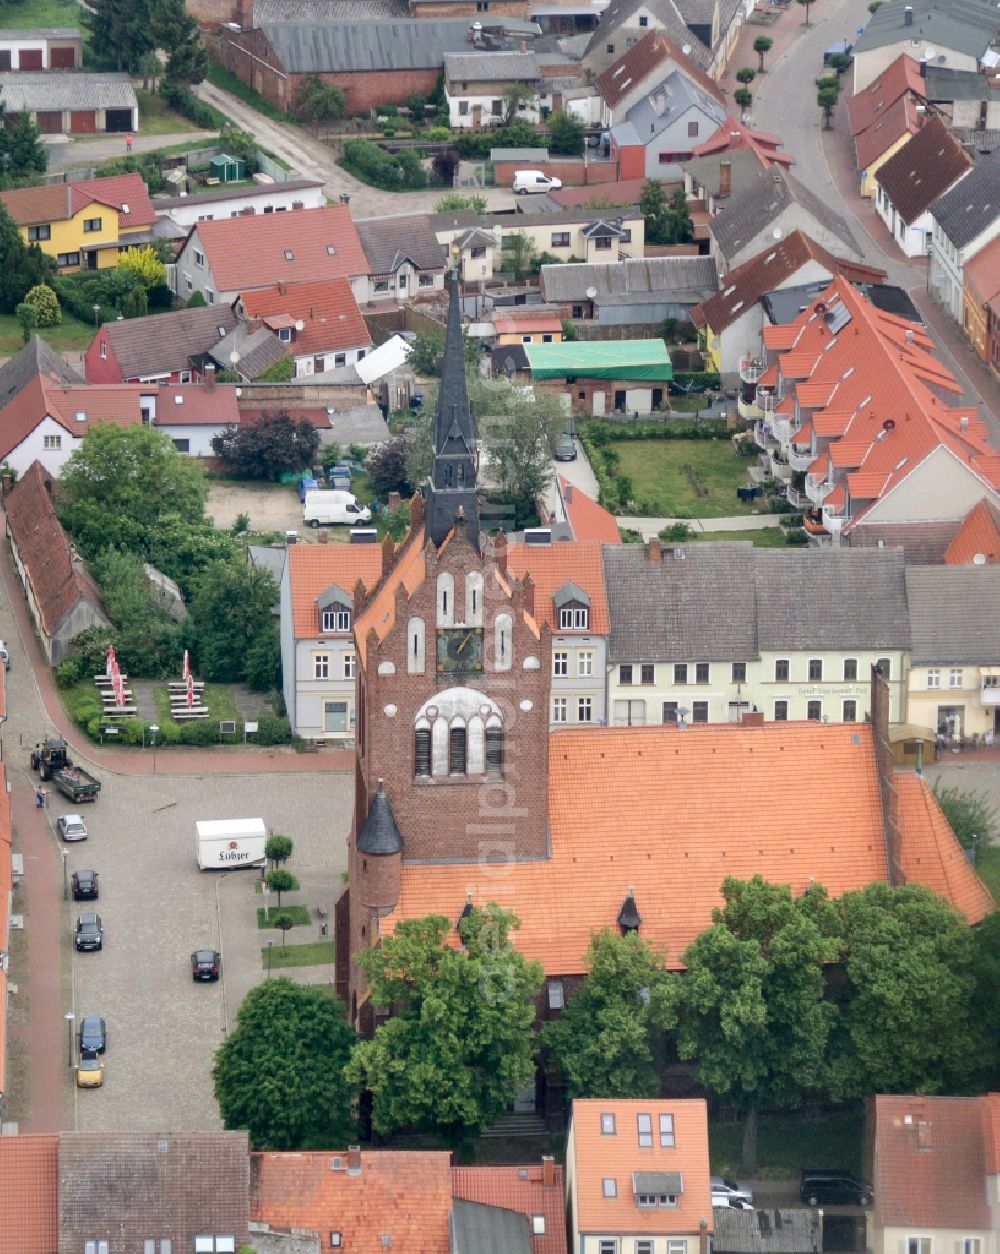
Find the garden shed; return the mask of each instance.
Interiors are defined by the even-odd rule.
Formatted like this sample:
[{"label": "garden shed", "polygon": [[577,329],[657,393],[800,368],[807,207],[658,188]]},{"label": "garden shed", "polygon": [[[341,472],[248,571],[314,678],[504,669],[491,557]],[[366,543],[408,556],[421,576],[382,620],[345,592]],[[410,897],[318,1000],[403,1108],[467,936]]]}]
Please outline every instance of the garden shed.
[{"label": "garden shed", "polygon": [[241,181],[246,177],[246,165],[245,161],[229,154],[222,153],[212,158],[210,162],[211,176],[215,178],[221,183],[229,183]]}]

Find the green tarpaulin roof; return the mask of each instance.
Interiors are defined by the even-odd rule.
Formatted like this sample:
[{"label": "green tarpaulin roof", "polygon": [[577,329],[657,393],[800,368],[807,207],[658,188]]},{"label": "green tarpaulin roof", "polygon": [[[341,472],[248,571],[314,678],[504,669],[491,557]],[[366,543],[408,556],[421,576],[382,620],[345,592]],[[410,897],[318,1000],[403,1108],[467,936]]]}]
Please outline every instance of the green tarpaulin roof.
[{"label": "green tarpaulin roof", "polygon": [[672,377],[671,361],[664,342],[657,339],[615,341],[577,341],[523,346],[533,378],[539,379],[570,377],[647,381],[669,381]]}]

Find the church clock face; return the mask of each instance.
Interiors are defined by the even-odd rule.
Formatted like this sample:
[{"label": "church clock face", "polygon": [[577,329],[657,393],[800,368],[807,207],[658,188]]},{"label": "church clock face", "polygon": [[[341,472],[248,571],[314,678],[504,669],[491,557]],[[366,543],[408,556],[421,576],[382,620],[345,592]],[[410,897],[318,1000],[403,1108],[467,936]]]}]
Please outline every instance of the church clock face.
[{"label": "church clock face", "polygon": [[478,673],[483,671],[483,636],[481,628],[440,628],[437,633],[437,670],[441,673]]}]

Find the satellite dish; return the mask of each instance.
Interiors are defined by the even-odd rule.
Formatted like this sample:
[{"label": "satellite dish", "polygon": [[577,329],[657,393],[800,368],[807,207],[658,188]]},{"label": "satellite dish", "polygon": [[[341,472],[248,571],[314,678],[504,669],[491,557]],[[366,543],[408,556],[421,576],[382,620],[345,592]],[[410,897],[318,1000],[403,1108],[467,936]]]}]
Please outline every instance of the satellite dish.
[{"label": "satellite dish", "polygon": [[780,240],[782,237],[782,231],[780,227],[775,227],[772,232],[772,235],[775,240]]},{"label": "satellite dish", "polygon": [[926,61],[932,61],[937,55],[937,50],[932,47],[926,47],[922,59]]},{"label": "satellite dish", "polygon": [[593,300],[597,295],[597,289],[595,286],[591,286],[586,289],[586,294],[588,299]]},{"label": "satellite dish", "polygon": [[686,56],[690,56],[692,49],[692,45],[685,43],[682,47],[682,53]]},{"label": "satellite dish", "polygon": [[980,551],[973,555],[972,564],[979,566],[985,565],[987,560],[985,554]]},{"label": "satellite dish", "polygon": [[297,320],[294,325],[296,331],[301,332],[304,328],[305,325],[303,320]]}]

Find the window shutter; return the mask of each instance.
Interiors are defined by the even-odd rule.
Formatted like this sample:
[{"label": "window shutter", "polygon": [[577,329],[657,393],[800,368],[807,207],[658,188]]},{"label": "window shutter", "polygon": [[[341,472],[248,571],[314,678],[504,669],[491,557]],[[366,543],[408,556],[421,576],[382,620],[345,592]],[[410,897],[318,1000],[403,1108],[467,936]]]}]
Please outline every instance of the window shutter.
[{"label": "window shutter", "polygon": [[420,776],[431,776],[431,732],[429,728],[416,729],[415,736],[415,775]]},{"label": "window shutter", "polygon": [[449,774],[455,774],[464,775],[466,771],[466,727],[454,727],[450,729],[449,742]]},{"label": "window shutter", "polygon": [[485,734],[485,762],[487,774],[501,774],[503,767],[503,730],[498,727],[487,727]]}]

